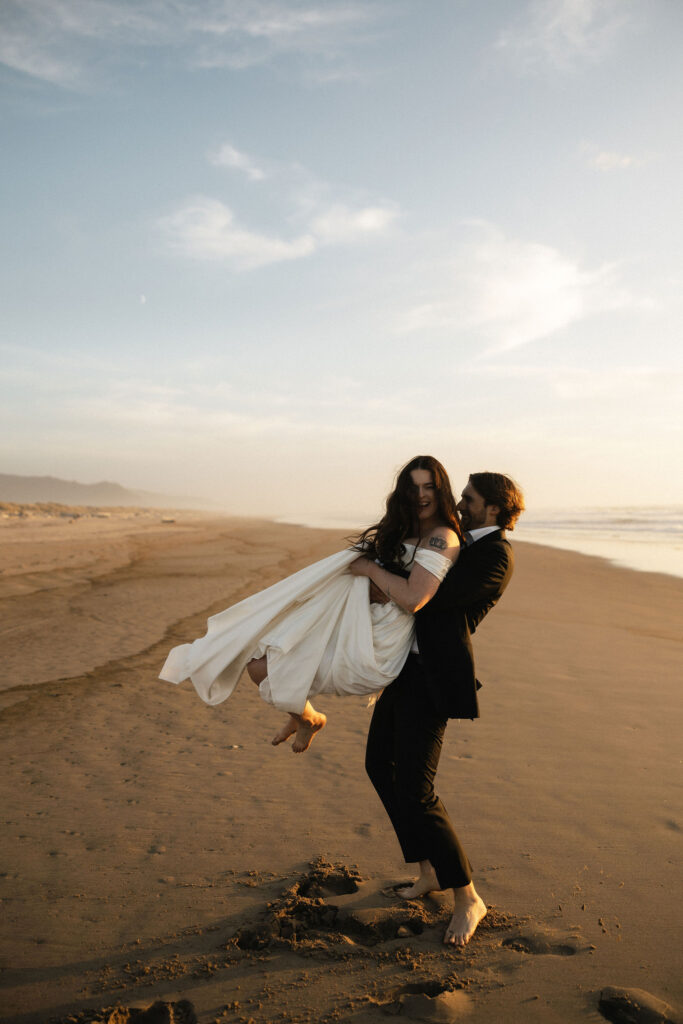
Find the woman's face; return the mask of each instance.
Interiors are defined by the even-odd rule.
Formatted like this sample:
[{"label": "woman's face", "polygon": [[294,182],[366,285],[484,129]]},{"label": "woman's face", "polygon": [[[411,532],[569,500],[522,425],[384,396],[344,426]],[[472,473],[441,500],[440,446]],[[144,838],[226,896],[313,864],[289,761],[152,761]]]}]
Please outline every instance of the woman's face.
[{"label": "woman's face", "polygon": [[419,521],[425,521],[437,515],[438,511],[437,494],[431,471],[422,469],[411,470],[411,477],[414,489],[414,499],[416,503],[417,516]]}]

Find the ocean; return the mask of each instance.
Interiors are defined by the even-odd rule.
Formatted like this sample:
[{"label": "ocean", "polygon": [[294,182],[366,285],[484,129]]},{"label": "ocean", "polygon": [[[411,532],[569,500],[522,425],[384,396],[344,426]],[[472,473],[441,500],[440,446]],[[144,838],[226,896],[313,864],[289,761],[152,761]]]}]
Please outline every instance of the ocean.
[{"label": "ocean", "polygon": [[[663,573],[683,578],[683,505],[671,506],[653,506],[577,508],[530,510],[523,515],[513,533],[512,538],[604,558],[616,565],[640,571]],[[279,520],[313,527],[346,530],[351,533],[359,529],[359,522],[369,523],[373,519],[330,517],[303,522],[299,519]]]},{"label": "ocean", "polygon": [[641,571],[663,573],[683,578],[683,506],[637,507],[587,508],[531,511],[523,516],[514,532],[515,538],[604,558],[617,565]]}]

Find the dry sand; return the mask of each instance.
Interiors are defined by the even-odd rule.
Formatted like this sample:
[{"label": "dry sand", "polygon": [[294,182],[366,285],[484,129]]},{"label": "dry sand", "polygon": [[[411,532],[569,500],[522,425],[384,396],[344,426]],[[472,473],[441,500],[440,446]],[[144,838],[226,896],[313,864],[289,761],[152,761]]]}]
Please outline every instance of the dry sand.
[{"label": "dry sand", "polygon": [[[409,874],[362,765],[369,712],[361,700],[327,700],[328,726],[305,756],[269,745],[280,716],[258,701],[248,680],[219,708],[204,707],[189,684],[179,688],[156,680],[169,647],[201,635],[208,615],[341,546],[338,532],[179,513],[166,524],[159,513],[127,510],[69,520],[59,508],[0,518],[2,821],[0,840],[0,1019],[35,1024],[55,1018],[108,1019],[90,1009],[190,1000],[201,1022],[376,1022],[395,1012],[403,1019],[482,1022],[599,1022],[599,993],[608,986],[625,986],[638,1020],[659,1019],[638,988],[673,1006],[681,1006],[679,856],[683,818],[680,803],[680,627],[683,580],[610,567],[596,559],[519,542],[515,579],[474,640],[482,680],[482,720],[450,723],[437,785],[474,863],[476,882],[491,911],[465,950],[445,950],[440,941],[448,911],[445,897],[400,903],[391,887]],[[616,1014],[620,999],[610,994],[606,1013]]]}]

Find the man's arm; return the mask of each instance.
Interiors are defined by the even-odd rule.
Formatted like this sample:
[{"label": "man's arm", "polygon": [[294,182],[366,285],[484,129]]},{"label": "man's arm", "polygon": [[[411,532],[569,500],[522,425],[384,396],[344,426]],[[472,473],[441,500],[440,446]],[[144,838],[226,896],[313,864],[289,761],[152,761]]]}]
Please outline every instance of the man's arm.
[{"label": "man's arm", "polygon": [[448,574],[442,593],[442,599],[464,609],[471,605],[481,603],[496,597],[504,586],[510,571],[512,556],[511,548],[506,542],[482,544],[482,548],[461,564],[461,571]]}]

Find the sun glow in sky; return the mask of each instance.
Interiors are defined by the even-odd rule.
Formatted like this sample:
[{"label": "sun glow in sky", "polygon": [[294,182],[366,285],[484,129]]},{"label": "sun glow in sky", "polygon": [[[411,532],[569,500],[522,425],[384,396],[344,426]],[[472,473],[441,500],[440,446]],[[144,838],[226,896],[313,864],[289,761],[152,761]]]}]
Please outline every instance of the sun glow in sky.
[{"label": "sun glow in sky", "polygon": [[681,458],[681,111],[683,5],[665,0],[107,0],[5,0],[0,9],[0,105],[3,139],[0,472],[51,475],[211,498],[233,513],[300,517],[374,517],[399,465],[416,453],[433,453],[445,463],[459,489],[473,470],[502,469],[523,483],[530,506],[682,503]]}]

